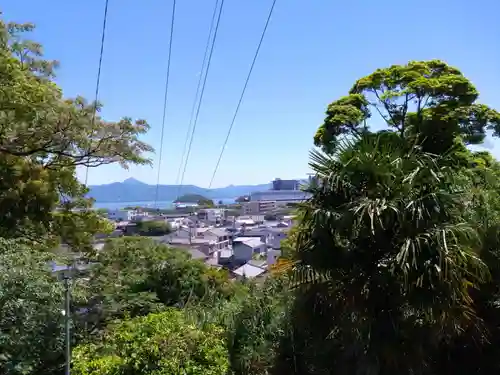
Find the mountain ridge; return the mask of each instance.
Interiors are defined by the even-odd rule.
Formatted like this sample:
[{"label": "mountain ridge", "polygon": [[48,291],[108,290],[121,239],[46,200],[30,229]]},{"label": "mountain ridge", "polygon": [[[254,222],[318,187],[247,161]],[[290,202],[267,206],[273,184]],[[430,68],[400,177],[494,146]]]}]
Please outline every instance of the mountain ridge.
[{"label": "mountain ridge", "polygon": [[[155,201],[156,185],[150,185],[134,178],[129,178],[121,182],[115,182],[107,184],[97,185],[90,185],[87,196],[94,198],[97,203],[133,202],[144,201]],[[271,187],[271,183],[266,184],[248,185],[230,185],[225,187],[208,189],[199,187],[195,185],[181,185],[158,185],[158,201],[173,201],[181,195],[188,194],[198,194],[213,200],[221,199],[236,198],[243,195],[247,195],[253,192],[267,190]]]}]

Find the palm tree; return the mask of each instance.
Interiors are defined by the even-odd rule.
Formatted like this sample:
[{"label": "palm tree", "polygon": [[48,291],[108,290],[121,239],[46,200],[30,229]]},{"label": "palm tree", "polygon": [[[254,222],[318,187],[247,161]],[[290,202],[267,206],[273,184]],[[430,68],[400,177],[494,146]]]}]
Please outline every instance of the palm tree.
[{"label": "palm tree", "polygon": [[310,166],[320,182],[309,188],[312,198],[300,208],[301,223],[298,229],[293,273],[297,294],[293,316],[295,330],[293,360],[295,373],[320,374],[432,374],[430,351],[438,344],[453,338],[465,328],[478,324],[470,297],[471,288],[480,284],[487,276],[486,268],[476,254],[480,246],[477,233],[464,217],[467,207],[463,192],[470,188],[468,181],[451,169],[448,157],[424,153],[418,146],[410,147],[383,137],[366,134],[356,139],[342,142],[330,155],[316,150],[311,153]]}]

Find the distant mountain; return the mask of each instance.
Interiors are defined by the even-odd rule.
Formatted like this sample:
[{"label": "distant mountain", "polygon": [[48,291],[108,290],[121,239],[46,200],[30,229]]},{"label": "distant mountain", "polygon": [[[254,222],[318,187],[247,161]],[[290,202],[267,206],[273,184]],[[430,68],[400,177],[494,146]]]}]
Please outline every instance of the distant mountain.
[{"label": "distant mountain", "polygon": [[[149,185],[133,178],[130,178],[124,181],[101,185],[93,185],[89,186],[90,190],[88,196],[93,198],[98,202],[126,202],[153,201],[155,198],[156,185]],[[179,195],[190,194],[196,194],[201,195],[210,199],[236,198],[243,195],[247,195],[253,192],[267,190],[270,188],[270,184],[261,184],[257,185],[232,185],[222,188],[207,189],[192,185],[183,185],[179,191],[179,185],[158,185],[158,201],[174,201]]]}]

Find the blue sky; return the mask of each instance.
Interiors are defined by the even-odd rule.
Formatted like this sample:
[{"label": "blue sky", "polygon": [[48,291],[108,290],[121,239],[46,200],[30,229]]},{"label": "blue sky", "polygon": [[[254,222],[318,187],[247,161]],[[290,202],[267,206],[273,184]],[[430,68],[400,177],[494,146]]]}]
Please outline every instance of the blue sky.
[{"label": "blue sky", "polygon": [[[461,69],[479,89],[482,102],[500,109],[500,29],[498,0],[446,0],[416,2],[355,0],[347,1],[319,0],[278,0],[270,26],[217,176],[213,186],[266,183],[276,177],[287,178],[302,177],[308,172],[307,163],[314,133],[322,121],[327,104],[346,93],[354,81],[380,67],[415,60],[439,58]],[[116,121],[123,116],[147,119],[153,129],[143,139],[159,150],[170,19],[171,0],[110,0],[108,24],[99,99],[104,103],[103,117]],[[272,0],[226,0],[189,163],[184,182],[207,187],[219,154]],[[57,79],[67,96],[84,95],[92,100],[95,86],[104,0],[75,1],[3,0],[1,8],[7,20],[36,22],[35,39],[44,45],[48,57],[58,59],[62,64]],[[213,8],[215,0],[178,0],[171,68],[171,77],[162,168],[160,183],[175,183]],[[133,177],[148,183],[156,183],[157,154],[154,167],[133,167],[126,171],[116,165],[90,170],[89,184],[101,184]],[[500,140],[489,140],[491,151],[500,158]]]}]

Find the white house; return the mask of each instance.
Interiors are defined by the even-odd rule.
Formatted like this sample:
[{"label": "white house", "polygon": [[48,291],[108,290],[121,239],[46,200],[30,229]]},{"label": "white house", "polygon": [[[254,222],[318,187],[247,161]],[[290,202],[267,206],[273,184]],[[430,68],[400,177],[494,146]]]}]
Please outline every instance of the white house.
[{"label": "white house", "polygon": [[260,276],[266,272],[266,269],[257,265],[251,263],[247,263],[242,266],[234,270],[233,272],[237,277],[244,278],[254,278]]},{"label": "white house", "polygon": [[233,241],[233,255],[235,260],[239,262],[247,262],[251,260],[254,253],[261,254],[266,252],[267,245],[258,238],[256,237],[236,237]]},{"label": "white house", "polygon": [[114,221],[131,221],[144,218],[149,216],[149,213],[135,210],[113,209],[115,210],[109,210],[108,213],[108,219]]},{"label": "white house", "polygon": [[200,209],[197,213],[197,217],[199,220],[207,222],[211,224],[214,224],[222,222],[225,219],[226,215],[226,211],[225,209],[215,208],[211,208],[207,209]]},{"label": "white house", "polygon": [[225,229],[219,228],[208,228],[202,235],[204,239],[214,243],[214,250],[220,250],[225,249],[229,247],[229,233]]}]

